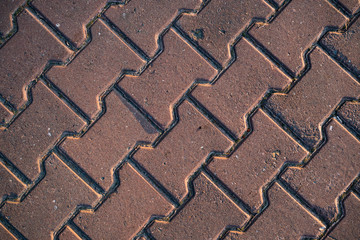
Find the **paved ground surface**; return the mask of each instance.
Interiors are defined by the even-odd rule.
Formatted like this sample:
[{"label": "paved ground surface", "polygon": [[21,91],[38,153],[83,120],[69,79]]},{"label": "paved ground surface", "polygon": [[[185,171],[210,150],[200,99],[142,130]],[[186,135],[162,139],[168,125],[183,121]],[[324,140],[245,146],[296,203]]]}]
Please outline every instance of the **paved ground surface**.
[{"label": "paved ground surface", "polygon": [[229,239],[360,239],[360,3],[356,0],[294,0],[210,1],[132,0],[127,2],[99,0],[30,1],[2,0],[0,4],[0,217],[0,239]]}]

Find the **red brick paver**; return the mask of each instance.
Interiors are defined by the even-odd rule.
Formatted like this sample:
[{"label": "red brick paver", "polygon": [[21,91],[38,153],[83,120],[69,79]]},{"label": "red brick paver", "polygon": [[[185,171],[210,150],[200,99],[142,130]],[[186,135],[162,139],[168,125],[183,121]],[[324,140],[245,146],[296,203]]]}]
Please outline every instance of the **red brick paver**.
[{"label": "red brick paver", "polygon": [[360,2],[356,0],[256,0],[252,1],[190,0],[182,1],[160,0],[48,0],[3,0],[0,7],[0,239],[61,239],[130,239],[139,240],[162,239],[289,239],[348,240],[359,239],[360,175],[360,27]]}]

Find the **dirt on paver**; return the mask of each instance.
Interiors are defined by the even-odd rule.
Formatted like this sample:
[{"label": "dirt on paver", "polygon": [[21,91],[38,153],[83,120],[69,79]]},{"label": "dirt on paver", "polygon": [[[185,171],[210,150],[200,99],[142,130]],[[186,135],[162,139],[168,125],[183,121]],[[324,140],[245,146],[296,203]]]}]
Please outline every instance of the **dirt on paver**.
[{"label": "dirt on paver", "polygon": [[349,240],[360,239],[360,0],[256,0],[252,1],[192,0],[181,1],[159,0],[52,0],[0,1],[0,239],[182,239],[304,239]]}]

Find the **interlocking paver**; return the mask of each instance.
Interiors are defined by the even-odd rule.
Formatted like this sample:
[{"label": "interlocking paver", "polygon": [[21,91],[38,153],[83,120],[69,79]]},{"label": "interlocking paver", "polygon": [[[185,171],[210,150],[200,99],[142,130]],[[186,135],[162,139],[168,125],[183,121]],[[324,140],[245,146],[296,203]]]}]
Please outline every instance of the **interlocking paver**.
[{"label": "interlocking paver", "polygon": [[178,109],[179,115],[179,122],[163,140],[153,149],[147,148],[143,148],[136,152],[133,157],[138,162],[168,190],[172,194],[177,198],[181,198],[187,193],[186,184],[186,180],[204,160],[205,157],[212,151],[224,151],[231,145],[230,141],[195,109],[187,102],[184,102]]},{"label": "interlocking paver", "polygon": [[343,97],[356,97],[360,96],[360,84],[354,79],[349,76],[346,72],[342,70],[323,52],[317,48],[310,54],[311,68],[305,75],[288,94],[276,94],[271,97],[266,105],[271,109],[284,121],[289,125],[292,129],[304,142],[308,146],[312,147],[317,143],[320,138],[320,134],[318,129],[318,125],[329,116],[331,112]]},{"label": "interlocking paver", "polygon": [[152,64],[145,72],[138,77],[127,76],[118,84],[135,99],[137,103],[151,115],[164,127],[170,123],[171,119],[171,114],[170,110],[172,105],[185,90],[197,79],[209,79],[215,74],[215,70],[191,48],[177,35],[171,29],[164,37],[164,51]]},{"label": "interlocking paver", "polygon": [[341,0],[340,2],[352,13],[353,13],[360,7],[360,3],[359,0]]},{"label": "interlocking paver", "polygon": [[78,178],[55,156],[51,155],[45,162],[46,175],[30,194],[26,197],[24,201],[19,204],[12,204],[8,203],[1,208],[1,212],[8,220],[15,227],[28,239],[50,239],[51,234],[59,225],[75,208],[78,204],[91,204],[98,196]]},{"label": "interlocking paver", "polygon": [[201,0],[188,0],[182,1],[160,0],[162,1],[154,0],[147,0],[145,5],[141,0],[133,0],[124,6],[114,6],[107,10],[105,14],[113,23],[147,54],[150,56],[154,55],[158,47],[157,40],[159,35],[167,25],[169,25],[173,19],[177,16],[180,9],[198,9],[201,3]]},{"label": "interlocking paver", "polygon": [[169,223],[159,222],[155,222],[150,229],[151,234],[157,239],[215,239],[227,226],[239,226],[243,224],[247,217],[244,213],[211,182],[203,175],[201,173],[194,181],[195,196],[185,206]]},{"label": "interlocking paver", "polygon": [[110,198],[105,201],[93,214],[82,212],[73,220],[87,235],[93,239],[112,239],[116,236],[116,239],[129,239],[139,231],[144,224],[146,224],[152,215],[166,215],[172,206],[159,194],[129,165],[125,164],[119,171],[120,184],[115,193],[111,194]]},{"label": "interlocking paver", "polygon": [[0,124],[3,123],[7,122],[11,116],[12,116],[10,112],[6,109],[5,108],[1,103],[0,105]]},{"label": "interlocking paver", "polygon": [[228,1],[215,0],[210,2],[207,7],[197,15],[184,15],[178,22],[179,26],[203,48],[211,54],[217,61],[223,65],[230,57],[229,49],[228,47],[247,25],[249,25],[253,18],[264,19],[273,11],[263,0],[247,1],[238,1],[234,0]]},{"label": "interlocking paver", "polygon": [[345,212],[345,216],[335,228],[333,231],[332,230],[326,239],[326,240],[341,239],[358,239],[360,236],[360,228],[358,227],[360,224],[360,220],[359,216],[360,212],[360,201],[359,197],[355,196],[354,194],[350,194],[345,200],[344,202]]},{"label": "interlocking paver", "polygon": [[6,34],[11,30],[12,26],[12,15],[16,10],[24,1],[25,0],[5,0],[0,2],[0,37],[5,37]]},{"label": "interlocking paver", "polygon": [[346,124],[347,124],[360,134],[360,103],[354,103],[348,102],[344,104],[338,112],[339,116],[341,116],[341,118],[345,120]]},{"label": "interlocking paver", "polygon": [[289,83],[289,79],[283,75],[267,61],[245,40],[241,40],[235,47],[237,56],[237,60],[212,86],[206,85],[199,85],[191,94],[218,119],[238,137],[245,129],[244,119],[245,114],[251,110],[257,103],[269,88],[275,88],[280,89],[284,87]]},{"label": "interlocking paver", "polygon": [[80,238],[73,233],[73,231],[71,231],[67,226],[60,234],[58,238],[60,240],[81,240],[81,238]]},{"label": "interlocking paver", "polygon": [[273,122],[259,109],[252,118],[253,131],[246,140],[228,159],[220,158],[216,158],[209,164],[208,168],[230,189],[242,200],[253,209],[259,207],[262,202],[261,197],[261,187],[275,175],[284,162],[300,162],[305,156],[306,152]]},{"label": "interlocking paver", "polygon": [[16,106],[18,106],[25,100],[24,93],[24,88],[37,76],[41,73],[46,64],[50,60],[65,60],[69,53],[64,46],[63,46],[44,28],[25,10],[17,18],[19,29],[17,33],[7,42],[0,48],[0,94],[11,103]]},{"label": "interlocking paver", "polygon": [[136,142],[151,142],[158,133],[137,110],[133,107],[118,93],[112,92],[106,99],[107,110],[105,114],[84,136],[79,139],[68,138],[61,146],[72,159],[91,176],[102,186],[108,188],[112,182],[112,169],[124,156],[133,147]]},{"label": "interlocking paver", "polygon": [[295,74],[303,67],[302,56],[303,52],[312,44],[321,33],[325,26],[340,26],[345,22],[345,18],[330,5],[327,1],[311,0],[304,2],[300,0],[294,0],[289,3],[283,11],[275,19],[271,24],[265,25],[261,25],[252,29],[249,33],[257,40],[277,58],[288,67],[291,72]]},{"label": "interlocking paver", "polygon": [[314,237],[319,234],[319,228],[324,227],[301,206],[282,188],[276,183],[268,190],[269,202],[269,206],[249,228],[245,233],[237,234],[239,233],[231,233],[227,236],[226,240],[261,239],[300,239],[301,236]]},{"label": "interlocking paver", "polygon": [[97,97],[111,85],[116,81],[117,77],[119,77],[122,70],[127,69],[138,70],[143,63],[139,57],[113,33],[110,31],[102,21],[97,21],[91,28],[93,38],[90,44],[67,66],[55,66],[45,75],[54,83],[73,101],[88,115],[93,116],[99,109]]},{"label": "interlocking paver", "polygon": [[17,167],[28,177],[32,179],[39,175],[39,169],[38,160],[45,154],[47,149],[59,138],[64,131],[73,131],[80,130],[84,123],[72,112],[52,93],[45,87],[42,82],[38,82],[32,89],[33,95],[33,102],[8,129],[0,132],[0,152]]},{"label": "interlocking paver", "polygon": [[15,239],[7,230],[3,228],[1,224],[0,225],[0,238],[3,239],[10,239],[8,240],[12,239]]},{"label": "interlocking paver", "polygon": [[328,138],[327,142],[315,155],[308,164],[303,169],[291,168],[286,171],[282,177],[296,192],[312,205],[313,209],[328,219],[332,218],[336,211],[335,200],[352,181],[356,177],[360,170],[360,165],[359,161],[360,155],[360,142],[347,132],[348,131],[336,121],[332,120],[326,128],[326,133]]},{"label": "interlocking paver", "polygon": [[71,40],[78,46],[85,40],[86,36],[86,24],[94,17],[100,12],[101,8],[105,7],[107,0],[79,0],[75,1],[71,0],[56,1],[36,0],[31,3],[45,16],[45,17],[51,21],[54,26],[58,28],[61,32]]},{"label": "interlocking paver", "polygon": [[338,59],[359,77],[360,77],[360,61],[359,57],[360,51],[360,18],[358,18],[350,27],[346,32],[342,34],[336,33],[330,33],[322,39],[321,44],[323,45]]},{"label": "interlocking paver", "polygon": [[5,169],[3,165],[0,164],[0,183],[1,181],[0,188],[0,202],[1,202],[8,196],[13,197],[17,196],[24,187],[16,178]]}]

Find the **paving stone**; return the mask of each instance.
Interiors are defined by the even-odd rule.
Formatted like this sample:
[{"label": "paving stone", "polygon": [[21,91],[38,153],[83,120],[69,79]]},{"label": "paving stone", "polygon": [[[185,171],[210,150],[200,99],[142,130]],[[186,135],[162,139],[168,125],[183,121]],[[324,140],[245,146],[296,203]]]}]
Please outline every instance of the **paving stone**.
[{"label": "paving stone", "polygon": [[86,24],[101,11],[101,8],[105,7],[107,0],[82,0],[72,1],[74,0],[56,1],[36,0],[31,3],[45,16],[45,17],[51,21],[53,25],[57,27],[61,32],[71,40],[78,46],[85,40],[86,36]]},{"label": "paving stone", "polygon": [[258,26],[252,29],[249,33],[257,40],[283,63],[295,74],[303,68],[302,57],[303,53],[316,39],[321,33],[325,26],[340,26],[345,22],[345,18],[330,5],[326,1],[312,0],[306,1],[306,5],[302,0],[296,0],[291,2],[271,24]]},{"label": "paving stone", "polygon": [[228,226],[241,226],[248,217],[211,182],[202,174],[194,180],[195,195],[184,207],[169,223],[161,222],[155,222],[150,229],[151,234],[157,239],[214,239]]},{"label": "paving stone", "polygon": [[82,239],[77,236],[75,234],[70,228],[66,227],[60,234],[58,239],[61,240],[80,240]]},{"label": "paving stone", "polygon": [[16,197],[24,187],[15,177],[6,170],[4,166],[0,164],[0,204],[6,197],[7,196]]},{"label": "paving stone", "polygon": [[126,164],[119,170],[120,185],[115,193],[111,194],[110,196],[93,214],[82,212],[73,220],[91,239],[113,239],[114,237],[117,239],[129,239],[135,235],[140,230],[143,225],[147,223],[151,216],[160,215],[165,215],[171,210],[171,206],[161,195],[156,192],[154,188],[147,183],[130,165]]},{"label": "paving stone", "polygon": [[350,184],[360,171],[360,164],[358,160],[360,156],[360,142],[347,132],[338,122],[333,120],[326,128],[326,133],[328,138],[327,142],[303,169],[298,169],[292,168],[287,170],[282,177],[297,193],[312,205],[315,211],[329,219],[333,217],[336,211],[335,200],[340,193]]},{"label": "paving stone", "polygon": [[0,239],[5,239],[9,240],[12,239],[16,239],[4,228],[3,227],[0,223]]},{"label": "paving stone", "polygon": [[143,63],[125,44],[104,25],[102,21],[97,21],[91,28],[93,38],[90,44],[66,67],[60,66],[53,67],[47,74],[48,78],[53,82],[73,101],[86,113],[92,117],[99,109],[97,97],[113,83],[120,74],[123,69],[131,69],[136,70],[140,68]]},{"label": "paving stone", "polygon": [[33,102],[19,117],[8,129],[0,132],[0,152],[15,165],[28,177],[32,179],[38,176],[39,172],[38,159],[42,157],[50,146],[59,138],[64,131],[76,131],[81,129],[84,123],[71,111],[52,93],[39,81],[32,90],[33,96]]},{"label": "paving stone", "polygon": [[133,158],[137,161],[171,193],[177,198],[181,198],[187,193],[186,184],[187,177],[193,173],[200,165],[211,151],[217,151],[224,152],[232,143],[195,109],[187,102],[184,102],[178,109],[179,115],[179,122],[163,140],[153,149],[147,148],[142,148],[134,154]]},{"label": "paving stone", "polygon": [[356,10],[360,7],[360,3],[359,0],[342,0],[340,1],[351,13],[355,13]]},{"label": "paving stone", "polygon": [[198,15],[184,15],[178,22],[179,26],[203,48],[211,54],[217,61],[223,65],[230,57],[228,46],[244,29],[250,23],[253,18],[264,19],[273,11],[265,2],[260,0],[250,1],[238,1],[234,0],[228,1],[215,0],[210,2]]},{"label": "paving stone", "polygon": [[23,90],[32,80],[41,73],[46,64],[50,60],[64,60],[70,53],[44,28],[25,10],[21,13],[17,19],[19,27],[18,31],[0,50],[0,80],[0,94],[11,103],[17,107],[24,101]]},{"label": "paving stone", "polygon": [[345,33],[341,34],[335,33],[331,33],[327,35],[322,39],[321,44],[331,51],[330,52],[346,66],[356,75],[360,78],[360,61],[359,57],[360,51],[360,18],[358,18],[350,27]]},{"label": "paving stone", "polygon": [[0,105],[0,124],[9,121],[9,120],[12,115],[1,103]]},{"label": "paving stone", "polygon": [[231,233],[225,238],[226,240],[261,239],[299,239],[303,236],[314,237],[320,233],[319,229],[323,226],[314,218],[300,205],[282,188],[276,183],[269,190],[268,194],[269,198],[269,206],[249,228],[245,233],[238,234],[236,233]]},{"label": "paving stone", "polygon": [[103,187],[108,188],[112,182],[112,169],[132,148],[136,142],[151,142],[158,134],[156,130],[148,123],[146,119],[119,94],[115,92],[111,92],[106,98],[107,111],[81,139],[67,138],[61,146],[71,158]]},{"label": "paving stone", "polygon": [[289,125],[292,129],[304,142],[308,147],[313,147],[320,138],[319,133],[318,126],[331,112],[343,97],[356,97],[360,96],[360,85],[337,65],[323,52],[316,48],[310,55],[311,67],[310,71],[303,77],[287,95],[280,94],[276,94],[271,97],[266,105],[271,109],[285,122]]},{"label": "paving stone", "polygon": [[358,197],[353,194],[352,194],[344,201],[345,211],[346,215],[345,216],[335,228],[333,231],[332,230],[326,239],[326,240],[341,239],[358,239],[360,236],[360,229],[358,226],[360,225],[360,221],[359,217],[360,213],[360,201],[359,197]]},{"label": "paving stone", "polygon": [[344,104],[338,112],[339,116],[341,116],[341,118],[345,120],[346,124],[350,125],[349,126],[360,134],[360,103],[354,103],[348,102]]},{"label": "paving stone", "polygon": [[24,1],[22,0],[6,0],[0,2],[0,37],[2,37],[6,36],[7,32],[9,32],[13,26],[12,25],[12,15],[16,10]]},{"label": "paving stone", "polygon": [[241,40],[235,47],[237,56],[237,60],[221,77],[213,86],[205,85],[200,85],[193,90],[192,95],[219,120],[237,136],[239,136],[243,133],[245,126],[244,121],[244,117],[257,103],[269,88],[283,88],[290,83],[288,78],[283,75],[272,65],[267,61],[245,40]]},{"label": "paving stone", "polygon": [[1,208],[1,212],[9,221],[16,228],[28,239],[49,239],[52,231],[56,230],[59,225],[75,208],[78,204],[92,204],[98,196],[78,178],[55,156],[51,155],[45,162],[46,176],[30,193],[21,204],[6,204]]},{"label": "paving stone", "polygon": [[168,125],[172,119],[170,110],[172,105],[187,88],[197,79],[209,79],[216,74],[214,69],[182,40],[173,31],[169,31],[164,37],[164,51],[141,76],[137,77],[127,76],[118,84],[124,89],[149,113],[164,127]]},{"label": "paving stone", "polygon": [[138,46],[147,54],[150,56],[154,55],[158,47],[157,40],[159,35],[175,18],[177,16],[180,9],[198,9],[201,3],[201,0],[186,0],[182,1],[160,0],[147,0],[146,4],[139,0],[133,0],[124,6],[114,6],[107,10],[105,14],[110,20]]},{"label": "paving stone", "polygon": [[253,131],[240,147],[228,159],[222,158],[216,158],[209,164],[208,168],[230,189],[242,200],[254,210],[260,206],[262,202],[261,197],[261,187],[269,181],[278,171],[284,162],[300,162],[306,156],[306,152],[273,122],[259,109],[252,118]]}]

